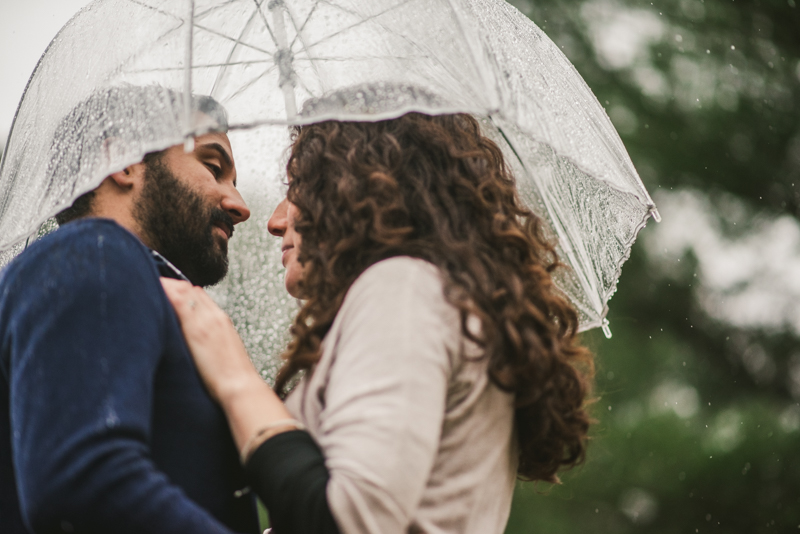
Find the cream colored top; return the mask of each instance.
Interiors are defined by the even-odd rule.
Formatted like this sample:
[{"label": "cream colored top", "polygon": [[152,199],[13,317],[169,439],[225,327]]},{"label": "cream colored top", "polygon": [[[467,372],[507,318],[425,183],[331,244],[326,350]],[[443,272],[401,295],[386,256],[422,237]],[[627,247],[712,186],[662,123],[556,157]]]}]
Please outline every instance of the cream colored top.
[{"label": "cream colored top", "polygon": [[497,388],[488,379],[485,360],[471,361],[464,356],[478,356],[477,347],[462,336],[458,311],[443,297],[443,283],[437,268],[425,261],[399,256],[372,265],[353,283],[322,345],[322,355],[312,374],[304,378],[286,401],[290,413],[304,423],[323,451],[331,477],[327,487],[328,504],[342,533],[463,533],[490,534],[503,532],[510,509],[516,469],[516,451],[513,436],[513,397]]}]

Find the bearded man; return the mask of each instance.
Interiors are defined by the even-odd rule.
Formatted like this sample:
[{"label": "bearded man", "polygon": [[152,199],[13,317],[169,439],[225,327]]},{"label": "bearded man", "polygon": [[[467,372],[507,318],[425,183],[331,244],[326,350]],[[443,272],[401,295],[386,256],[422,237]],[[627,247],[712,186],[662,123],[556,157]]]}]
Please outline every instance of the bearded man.
[{"label": "bearded man", "polygon": [[[227,273],[227,246],[235,225],[249,218],[249,210],[236,188],[236,172],[223,109],[212,98],[193,98],[193,107],[210,132],[195,138],[191,152],[182,145],[147,154],[142,161],[110,174],[101,184],[56,216],[61,228],[34,243],[0,274],[0,521],[5,534],[62,532],[89,533],[222,533],[259,531],[254,500],[240,491],[246,484],[224,415],[202,386],[173,311],[159,283],[159,276],[187,279],[198,286],[214,285]],[[54,188],[65,184],[78,168],[125,150],[141,132],[127,122],[131,107],[152,106],[153,121],[164,120],[162,105],[166,94],[174,108],[183,96],[162,88],[125,86],[98,91],[62,121],[51,151]]]}]

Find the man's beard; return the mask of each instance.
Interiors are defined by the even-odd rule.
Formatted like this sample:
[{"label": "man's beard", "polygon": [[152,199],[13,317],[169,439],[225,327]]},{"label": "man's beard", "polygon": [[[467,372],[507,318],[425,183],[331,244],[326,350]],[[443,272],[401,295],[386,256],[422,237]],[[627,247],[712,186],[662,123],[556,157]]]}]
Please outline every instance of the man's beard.
[{"label": "man's beard", "polygon": [[140,226],[145,241],[174,265],[194,284],[203,287],[215,284],[225,277],[228,268],[227,241],[214,236],[214,226],[221,223],[233,232],[233,221],[229,214],[220,208],[207,206],[202,197],[185,185],[159,160],[147,162],[142,193],[132,213]]}]

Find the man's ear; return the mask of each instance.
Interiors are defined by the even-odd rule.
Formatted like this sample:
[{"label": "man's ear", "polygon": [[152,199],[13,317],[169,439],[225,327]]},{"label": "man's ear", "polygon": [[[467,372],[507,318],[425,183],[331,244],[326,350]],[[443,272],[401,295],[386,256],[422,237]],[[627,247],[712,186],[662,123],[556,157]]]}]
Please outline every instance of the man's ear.
[{"label": "man's ear", "polygon": [[116,184],[120,188],[126,190],[138,188],[143,183],[145,166],[143,163],[137,163],[127,167],[121,171],[109,175],[110,180]]},{"label": "man's ear", "polygon": [[[123,190],[135,189],[137,185],[143,177],[144,166],[141,162],[127,167],[121,171],[112,174],[108,177],[115,185]],[[102,149],[108,165],[112,165],[114,161],[119,161],[124,155],[122,152],[122,146],[119,139],[115,137],[109,137],[103,141]]]}]

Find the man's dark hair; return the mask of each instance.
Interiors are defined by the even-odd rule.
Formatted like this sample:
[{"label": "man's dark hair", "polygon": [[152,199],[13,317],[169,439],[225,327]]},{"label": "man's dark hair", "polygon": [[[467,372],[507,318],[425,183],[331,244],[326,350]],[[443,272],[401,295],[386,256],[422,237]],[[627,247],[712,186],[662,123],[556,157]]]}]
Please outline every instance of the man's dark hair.
[{"label": "man's dark hair", "polygon": [[55,217],[56,220],[59,225],[63,225],[74,220],[90,215],[93,207],[93,202],[95,195],[95,191],[89,191],[76,199],[70,207],[58,213]]},{"label": "man's dark hair", "polygon": [[[47,172],[49,179],[49,188],[62,198],[70,197],[78,184],[76,178],[80,174],[86,174],[88,169],[100,166],[104,160],[107,140],[114,139],[117,151],[143,144],[143,139],[157,139],[164,130],[175,130],[181,119],[183,94],[157,85],[145,86],[135,86],[126,84],[97,90],[89,97],[77,105],[59,124],[55,131],[49,153]],[[192,109],[210,118],[213,125],[212,131],[226,132],[228,127],[226,111],[216,100],[208,95],[192,96]],[[56,215],[56,221],[61,225],[73,220],[90,215],[92,211],[94,191],[90,191],[78,197],[70,206]],[[149,152],[142,161],[146,164],[161,156],[162,151]]]},{"label": "man's dark hair", "polygon": [[[96,191],[92,190],[78,197],[70,207],[58,213],[55,218],[59,225],[63,225],[74,220],[91,215],[93,208],[93,203]],[[147,166],[159,161],[164,152],[164,151],[153,152],[146,154],[142,161]]]}]

